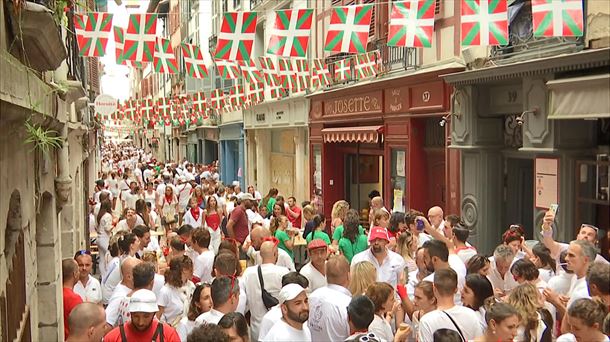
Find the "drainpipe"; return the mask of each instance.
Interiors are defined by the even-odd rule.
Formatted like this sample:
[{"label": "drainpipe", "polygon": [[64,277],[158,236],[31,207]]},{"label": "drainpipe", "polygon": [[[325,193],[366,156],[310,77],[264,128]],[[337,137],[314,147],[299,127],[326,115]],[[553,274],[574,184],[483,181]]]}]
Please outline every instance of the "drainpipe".
[{"label": "drainpipe", "polygon": [[67,124],[64,124],[61,130],[62,146],[57,153],[58,157],[57,161],[58,165],[58,175],[55,180],[56,193],[57,197],[57,206],[59,210],[70,200],[71,187],[72,181],[70,174],[69,155],[68,130]]}]

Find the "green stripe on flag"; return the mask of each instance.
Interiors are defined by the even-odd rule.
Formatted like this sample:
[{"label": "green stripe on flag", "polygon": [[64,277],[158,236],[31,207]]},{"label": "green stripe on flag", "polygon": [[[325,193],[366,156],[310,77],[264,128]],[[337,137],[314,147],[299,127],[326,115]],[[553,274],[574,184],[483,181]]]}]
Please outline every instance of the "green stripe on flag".
[{"label": "green stripe on flag", "polygon": [[335,38],[328,42],[329,43],[325,46],[325,50],[333,50],[333,49],[336,45],[341,43],[342,39],[343,39],[344,31],[338,31],[335,37]]},{"label": "green stripe on flag", "polygon": [[284,46],[285,46],[287,38],[285,37],[281,37],[279,41],[275,45],[271,46],[269,46],[267,52],[275,54],[276,53]]},{"label": "green stripe on flag", "polygon": [[495,11],[495,10],[500,3],[500,0],[491,0],[489,4],[488,11],[488,13],[494,13]]},{"label": "green stripe on flag", "polygon": [[403,38],[406,34],[406,28],[405,26],[401,26],[401,28],[393,35],[395,36],[390,37],[390,40],[388,41],[388,45],[393,46],[397,46],[399,40]]},{"label": "green stripe on flag", "polygon": [[240,33],[244,33],[245,31],[252,22],[256,20],[256,16],[257,17],[255,13],[250,13],[247,17],[246,19],[245,17],[241,28],[242,32]]},{"label": "green stripe on flag", "polygon": [[552,12],[548,11],[545,15],[543,19],[535,30],[534,32],[535,36],[543,36],[545,31],[546,31],[549,26],[552,25]]},{"label": "green stripe on flag", "polygon": [[147,23],[146,21],[145,30],[144,32],[148,32],[150,31],[152,26],[155,24],[157,17],[157,15],[156,14],[152,14],[149,21]]},{"label": "green stripe on flag", "polygon": [[278,11],[277,14],[278,18],[282,23],[284,28],[289,28],[290,23],[290,19],[287,16],[287,12],[285,11]]},{"label": "green stripe on flag", "polygon": [[431,41],[424,31],[420,28],[418,28],[417,31],[417,36],[421,42],[423,47],[431,47]]},{"label": "green stripe on flag", "polygon": [[345,11],[347,11],[347,9],[341,8],[335,8],[334,10],[337,16],[340,20],[341,23],[346,23],[347,16]]},{"label": "green stripe on flag", "polygon": [[108,14],[104,20],[103,19],[102,27],[105,27],[111,23],[113,18],[113,14]]},{"label": "green stripe on flag", "polygon": [[229,51],[230,51],[233,41],[227,41],[227,42],[223,47],[222,49],[216,51],[218,52],[215,54],[215,58],[220,58],[224,55]]},{"label": "green stripe on flag", "polygon": [[498,28],[495,24],[490,24],[490,33],[496,38],[500,45],[507,45],[508,43],[506,38],[503,34]]},{"label": "green stripe on flag", "polygon": [[[303,56],[305,55],[305,51],[301,45],[300,41],[298,39],[294,38],[293,41],[293,47],[296,52],[297,52],[298,56]],[[290,51],[289,52],[290,54]]]},{"label": "green stripe on flag", "polygon": [[236,27],[235,29],[236,24],[233,20],[233,18],[230,13],[226,13],[225,12],[224,19],[230,27],[232,32],[235,32]]},{"label": "green stripe on flag", "polygon": [[[569,27],[571,32],[570,33],[575,36],[580,36],[584,35],[580,28],[566,10],[562,11],[562,17],[563,21],[567,27]],[[566,32],[564,32],[564,35],[566,35]]]},{"label": "green stripe on flag", "polygon": [[424,15],[432,5],[434,2],[434,0],[426,0],[422,5],[417,14],[417,18],[422,18]]},{"label": "green stripe on flag", "polygon": [[248,50],[243,42],[244,41],[240,41],[238,46],[238,50],[242,53],[241,54],[242,59],[247,60],[249,59],[249,54]]},{"label": "green stripe on flag", "polygon": [[129,19],[131,23],[135,29],[136,32],[140,32],[140,23],[138,19],[137,21],[137,15],[132,15],[134,14],[130,15]]},{"label": "green stripe on flag", "polygon": [[368,13],[372,9],[372,5],[364,5],[366,6],[362,6],[361,10],[357,13],[356,14],[354,18],[354,23],[359,23]]},{"label": "green stripe on flag", "polygon": [[122,57],[122,61],[131,59],[129,57],[135,53],[137,52],[138,46],[139,43],[134,43],[130,49],[126,51],[127,50],[123,50]]},{"label": "green stripe on flag", "polygon": [[301,27],[311,16],[313,12],[313,10],[309,9],[303,13],[302,17],[298,19],[297,23],[297,27]]},{"label": "green stripe on flag", "polygon": [[464,4],[466,4],[474,13],[478,13],[480,12],[480,8],[478,4],[475,0],[465,0]]},{"label": "green stripe on flag", "polygon": [[475,23],[462,42],[463,45],[470,45],[476,36],[479,34],[480,30],[480,23]]},{"label": "green stripe on flag", "polygon": [[96,47],[95,49],[97,53],[100,57],[105,55],[105,51],[101,41],[101,39],[96,39]]},{"label": "green stripe on flag", "polygon": [[356,49],[357,52],[362,53],[366,52],[366,47],[362,45],[357,33],[352,33],[351,40],[352,43]]}]

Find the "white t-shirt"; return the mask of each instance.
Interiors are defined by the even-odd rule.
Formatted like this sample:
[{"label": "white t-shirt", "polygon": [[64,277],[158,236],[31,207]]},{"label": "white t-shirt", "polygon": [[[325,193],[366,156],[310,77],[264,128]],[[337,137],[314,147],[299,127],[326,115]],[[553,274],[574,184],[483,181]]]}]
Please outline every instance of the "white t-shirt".
[{"label": "white t-shirt", "polygon": [[138,194],[133,194],[130,192],[124,192],[122,198],[125,202],[125,208],[128,208],[135,209],[136,201],[141,198],[140,197]]},{"label": "white t-shirt", "polygon": [[567,295],[573,280],[572,279],[576,277],[573,273],[561,272],[551,278],[548,282],[548,286],[559,295]]},{"label": "white t-shirt", "polygon": [[[577,342],[577,341],[576,337],[572,334],[571,333],[567,333],[567,334],[562,335],[557,338],[556,342]],[[610,342],[610,338],[609,336],[605,336],[603,340],[599,342]]]},{"label": "white t-shirt", "polygon": [[195,220],[192,214],[190,209],[186,209],[183,220],[184,220],[184,224],[186,224],[190,225],[194,228],[198,228],[203,226],[203,210],[199,208],[200,212],[199,216],[197,220]]},{"label": "white t-shirt", "polygon": [[[277,266],[281,266],[286,268],[291,272],[295,271],[295,266],[293,261],[289,254],[286,251],[282,249],[278,248],[278,259],[276,263]],[[259,251],[255,251],[253,247],[251,247],[252,252],[249,253],[254,253],[254,259],[257,265],[263,264],[262,263],[262,258],[260,257],[260,253]]]},{"label": "white t-shirt", "polygon": [[217,324],[224,315],[223,313],[214,309],[211,309],[211,310],[200,315],[199,315],[195,321],[197,325],[200,325],[205,323],[216,324]]},{"label": "white t-shirt", "polygon": [[377,271],[377,281],[381,282],[385,282],[391,285],[395,288],[403,272],[406,265],[404,258],[400,255],[387,249],[387,255],[381,264],[379,264],[378,260],[373,254],[370,248],[355,255],[352,260],[351,265],[357,264],[358,262],[367,261],[374,265]]},{"label": "white t-shirt", "polygon": [[312,341],[344,341],[349,335],[349,329],[347,313],[347,307],[352,299],[350,291],[340,285],[330,284],[313,292],[309,297],[309,305],[310,311],[308,325],[311,333]]},{"label": "white t-shirt", "polygon": [[[510,293],[511,290],[518,286],[518,283],[514,279],[510,271],[507,271],[503,278],[497,270],[497,269],[494,257],[493,256],[489,258],[490,262],[490,269],[487,278],[491,283],[494,289],[500,289],[506,294]],[[511,265],[518,259],[514,258],[511,264]]]},{"label": "white t-shirt", "polygon": [[283,319],[279,319],[274,325],[269,332],[261,341],[302,341],[311,341],[311,335],[309,330],[306,324],[303,324],[301,331],[287,324]]},{"label": "white t-shirt", "polygon": [[158,298],[159,298],[161,292],[161,288],[165,285],[165,279],[163,275],[156,273],[155,272],[153,283],[153,288],[152,290],[155,294],[157,299]]},{"label": "white t-shirt", "polygon": [[[259,336],[258,334],[260,322],[267,311],[262,300],[260,283],[258,277],[258,266],[250,266],[244,272],[242,278],[243,282],[239,286],[243,283],[247,299],[248,306],[251,314],[251,320],[252,340],[258,340]],[[271,264],[260,265],[265,288],[273,297],[277,298],[282,287],[281,282],[283,276],[289,272],[287,268]]]},{"label": "white t-shirt", "polygon": [[430,235],[429,235],[422,232],[418,234],[418,247],[422,247],[425,242],[433,239],[432,238]]},{"label": "white t-shirt", "polygon": [[192,186],[188,183],[183,183],[185,184],[178,185],[176,188],[180,211],[185,211],[191,196],[190,191],[191,193]]},{"label": "white t-shirt", "polygon": [[131,291],[131,289],[121,283],[117,285],[111,297],[108,302],[108,306],[106,308],[106,322],[112,326],[116,326],[117,322],[118,322],[120,305],[122,301]]},{"label": "white t-shirt", "polygon": [[176,330],[179,336],[181,341],[187,341],[187,337],[198,324],[197,325],[196,321],[192,321],[188,320],[188,317],[184,316],[181,320],[177,326],[176,325]]},{"label": "white t-shirt", "polygon": [[161,317],[161,322],[167,323],[171,325],[176,321],[177,317],[182,317],[184,313],[185,304],[189,300],[185,292],[182,288],[177,288],[166,283],[161,289],[159,297],[157,299],[157,304],[164,307],[164,311]]},{"label": "white t-shirt", "polygon": [[318,289],[327,285],[327,281],[325,275],[322,274],[309,262],[301,268],[299,273],[306,277],[309,282],[309,286],[307,289],[307,293],[309,294]]},{"label": "white t-shirt", "polygon": [[572,303],[578,299],[585,298],[590,298],[590,296],[586,280],[586,277],[578,278],[574,277],[571,284],[570,289],[568,293],[570,298],[566,306],[567,309],[569,309]]},{"label": "white t-shirt", "polygon": [[117,257],[118,258],[113,258],[107,266],[107,276],[103,279],[102,286],[102,293],[104,302],[108,302],[112,295],[115,289],[121,281],[121,275],[120,266],[122,262],[122,259]]},{"label": "white t-shirt", "polygon": [[193,275],[199,278],[201,282],[211,283],[212,279],[211,270],[212,272],[215,255],[213,251],[207,250],[198,255],[194,261],[194,268]]},{"label": "white t-shirt", "polygon": [[266,336],[271,329],[277,321],[281,320],[282,316],[280,305],[277,305],[273,307],[264,315],[259,327],[259,336]]},{"label": "white t-shirt", "polygon": [[[431,311],[420,318],[420,321],[418,333],[418,342],[433,342],[433,335],[434,331],[444,328],[456,331],[459,331],[454,324],[458,325],[464,337],[468,341],[474,340],[477,337],[481,336],[483,332],[480,324],[476,324],[479,320],[476,313],[472,310],[468,308],[460,306],[455,306],[451,308],[443,311],[437,310]],[[455,324],[451,320],[444,312],[450,315]]]},{"label": "white t-shirt", "polygon": [[73,291],[79,295],[84,302],[99,303],[102,301],[102,292],[100,282],[95,278],[90,275],[89,274],[87,283],[84,287],[80,280],[74,285]]},{"label": "white t-shirt", "polygon": [[373,333],[384,341],[390,342],[394,341],[394,335],[392,329],[390,325],[386,320],[379,316],[380,315],[375,314],[373,320],[369,326],[368,331]]}]

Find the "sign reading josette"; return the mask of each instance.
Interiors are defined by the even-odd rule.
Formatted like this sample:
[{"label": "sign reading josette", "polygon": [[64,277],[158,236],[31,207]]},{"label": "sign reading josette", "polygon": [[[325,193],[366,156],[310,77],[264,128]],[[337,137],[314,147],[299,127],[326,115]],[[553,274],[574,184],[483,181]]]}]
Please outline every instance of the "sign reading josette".
[{"label": "sign reading josette", "polygon": [[117,109],[117,100],[113,97],[109,95],[105,94],[101,94],[96,97],[94,104],[95,112],[101,115],[107,116],[113,114]]}]

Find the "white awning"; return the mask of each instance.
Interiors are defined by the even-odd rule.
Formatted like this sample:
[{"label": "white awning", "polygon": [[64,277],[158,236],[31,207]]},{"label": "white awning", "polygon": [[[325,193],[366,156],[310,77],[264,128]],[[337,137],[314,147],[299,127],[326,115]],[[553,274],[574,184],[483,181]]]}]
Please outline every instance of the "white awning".
[{"label": "white awning", "polygon": [[587,119],[610,118],[610,74],[596,75],[554,80],[546,82],[550,93],[548,119]]}]

